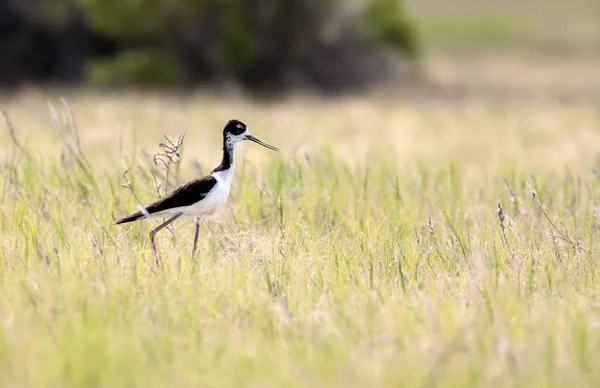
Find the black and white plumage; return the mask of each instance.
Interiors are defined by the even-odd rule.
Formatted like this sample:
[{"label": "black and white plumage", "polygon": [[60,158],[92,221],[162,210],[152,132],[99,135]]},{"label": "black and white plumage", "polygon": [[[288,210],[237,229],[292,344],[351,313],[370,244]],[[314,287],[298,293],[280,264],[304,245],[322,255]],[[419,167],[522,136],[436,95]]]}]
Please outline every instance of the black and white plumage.
[{"label": "black and white plumage", "polygon": [[248,127],[239,120],[230,120],[223,129],[223,157],[220,165],[208,175],[188,182],[180,186],[168,195],[147,206],[142,210],[118,220],[115,224],[121,224],[149,218],[162,217],[171,217],[149,233],[155,257],[158,263],[158,256],[154,240],[155,234],[180,217],[196,220],[196,228],[192,256],[195,256],[200,224],[204,217],[212,214],[223,208],[227,201],[234,173],[234,155],[237,145],[246,140],[250,140],[278,152],[278,149],[259,140],[249,134]]}]

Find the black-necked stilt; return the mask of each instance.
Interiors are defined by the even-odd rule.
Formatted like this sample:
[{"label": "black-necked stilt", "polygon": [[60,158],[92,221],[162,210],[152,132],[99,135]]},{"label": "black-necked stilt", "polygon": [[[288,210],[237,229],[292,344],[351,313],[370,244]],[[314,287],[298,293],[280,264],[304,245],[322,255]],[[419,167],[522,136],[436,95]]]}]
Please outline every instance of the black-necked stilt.
[{"label": "black-necked stilt", "polygon": [[247,126],[239,120],[230,120],[223,129],[223,155],[221,164],[208,175],[188,182],[180,186],[168,195],[149,205],[144,209],[117,221],[116,225],[153,217],[171,217],[150,232],[150,238],[155,258],[158,264],[158,256],[154,239],[158,232],[180,217],[196,220],[196,225],[192,256],[195,256],[200,226],[203,218],[223,208],[227,201],[232,181],[234,169],[234,154],[236,146],[245,140],[250,140],[272,150],[279,151],[276,147],[267,144],[250,135]]}]

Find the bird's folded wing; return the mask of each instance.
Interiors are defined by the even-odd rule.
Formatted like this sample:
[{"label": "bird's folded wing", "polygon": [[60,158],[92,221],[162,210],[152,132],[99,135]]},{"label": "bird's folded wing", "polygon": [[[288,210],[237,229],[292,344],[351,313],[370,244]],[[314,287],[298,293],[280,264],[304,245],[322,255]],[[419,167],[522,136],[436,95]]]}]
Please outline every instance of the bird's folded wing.
[{"label": "bird's folded wing", "polygon": [[130,222],[145,218],[149,214],[153,214],[178,207],[189,206],[204,199],[209,192],[213,189],[217,181],[211,174],[202,178],[193,180],[180,186],[167,196],[147,206],[144,211],[139,211],[135,213],[116,221],[116,225]]},{"label": "bird's folded wing", "polygon": [[180,186],[170,194],[151,204],[146,207],[146,211],[151,214],[174,208],[192,205],[204,199],[217,183],[217,181],[211,174],[202,178],[193,180]]}]

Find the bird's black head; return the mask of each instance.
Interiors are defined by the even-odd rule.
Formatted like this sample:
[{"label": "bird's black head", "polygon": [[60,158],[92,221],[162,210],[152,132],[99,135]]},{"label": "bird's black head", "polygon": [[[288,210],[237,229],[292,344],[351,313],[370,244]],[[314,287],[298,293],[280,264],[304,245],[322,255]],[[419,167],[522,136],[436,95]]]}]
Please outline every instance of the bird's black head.
[{"label": "bird's black head", "polygon": [[245,140],[249,140],[261,145],[272,150],[278,151],[279,150],[275,147],[267,144],[250,135],[248,128],[245,123],[235,119],[231,119],[226,125],[223,131],[224,138],[226,147],[235,148],[236,145]]},{"label": "bird's black head", "polygon": [[224,129],[224,135],[225,137],[228,133],[234,136],[238,136],[243,134],[243,133],[247,131],[247,125],[242,122],[238,120],[234,119],[230,120],[229,120]]}]

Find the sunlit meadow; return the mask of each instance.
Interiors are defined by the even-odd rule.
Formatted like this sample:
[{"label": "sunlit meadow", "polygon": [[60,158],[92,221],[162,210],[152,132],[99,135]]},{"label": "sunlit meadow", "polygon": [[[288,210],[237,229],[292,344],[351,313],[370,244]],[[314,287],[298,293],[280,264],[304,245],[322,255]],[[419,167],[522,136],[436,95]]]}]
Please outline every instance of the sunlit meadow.
[{"label": "sunlit meadow", "polygon": [[[143,94],[64,93],[66,105],[57,93],[29,91],[2,99],[1,136],[0,291],[0,382],[3,387],[336,386],[597,386],[600,381],[599,218],[600,182],[597,157],[600,150],[600,119],[597,66],[583,60],[557,63],[529,59],[528,63],[483,59],[458,66],[440,59],[431,61],[435,80],[443,89],[401,96],[385,93],[334,100],[298,97],[272,103],[198,95],[183,97]],[[255,136],[282,149],[278,154],[250,143],[237,151],[234,183],[227,208],[202,226],[197,257],[191,258],[194,222],[180,220],[156,236],[162,265],[155,267],[148,234],[160,219],[115,226],[114,221],[192,177],[207,173],[220,162],[222,127],[230,117],[245,121]],[[169,162],[168,181],[164,163],[153,161],[167,135],[173,141],[185,133],[179,156]],[[455,84],[463,71],[479,86]]]}]

